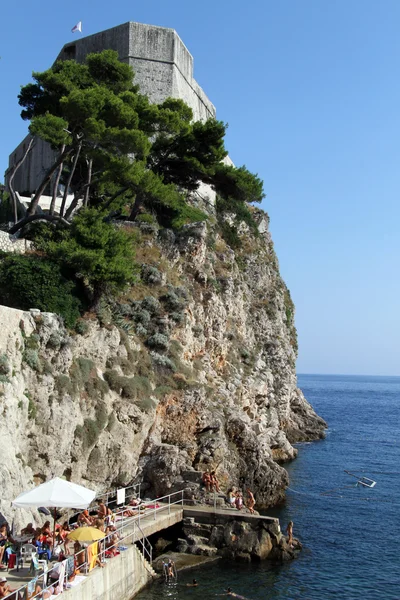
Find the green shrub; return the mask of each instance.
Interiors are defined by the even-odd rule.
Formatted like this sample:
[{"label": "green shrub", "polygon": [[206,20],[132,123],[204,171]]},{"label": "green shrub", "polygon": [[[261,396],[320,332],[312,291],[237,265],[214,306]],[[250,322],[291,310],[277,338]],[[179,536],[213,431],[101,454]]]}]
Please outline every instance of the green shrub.
[{"label": "green shrub", "polygon": [[182,309],[182,303],[180,299],[174,291],[170,291],[165,294],[160,297],[160,298],[169,310],[175,311],[181,309]]},{"label": "green shrub", "polygon": [[119,304],[118,309],[119,313],[124,316],[131,316],[133,312],[132,309],[131,305],[127,303],[121,303],[123,304]]},{"label": "green shrub", "polygon": [[33,369],[39,371],[40,369],[40,362],[37,350],[26,348],[23,354],[23,359],[26,364]]},{"label": "green shrub", "polygon": [[72,327],[80,315],[81,302],[78,297],[75,284],[64,277],[59,266],[50,260],[29,255],[10,255],[0,260],[0,303],[15,308],[26,310],[37,308],[42,311],[55,313],[61,315],[68,327]]},{"label": "green shrub", "polygon": [[137,401],[136,404],[140,410],[147,413],[152,411],[156,407],[156,403],[152,398],[148,397],[144,397]]},{"label": "green shrub", "polygon": [[147,335],[147,329],[141,325],[140,323],[136,325],[135,331],[138,336],[142,336],[143,337]]},{"label": "green shrub", "polygon": [[102,430],[103,429],[105,428],[108,422],[108,416],[107,407],[105,403],[100,401],[96,407],[95,413],[96,417],[96,421],[98,428]]},{"label": "green shrub", "polygon": [[95,365],[93,361],[84,357],[78,357],[76,361],[76,363],[78,366],[82,376],[82,378],[84,382],[88,381],[89,377],[90,377]]},{"label": "green shrub", "polygon": [[152,315],[158,314],[160,311],[160,304],[158,300],[153,296],[146,296],[141,302],[141,307]]},{"label": "green shrub", "polygon": [[242,242],[235,225],[230,225],[226,220],[220,220],[219,225],[222,237],[229,246],[233,249],[238,249],[242,247]]},{"label": "green shrub", "polygon": [[42,363],[42,370],[44,374],[48,375],[52,375],[53,373],[53,369],[49,361],[45,360],[43,360]]},{"label": "green shrub", "polygon": [[180,324],[183,323],[184,319],[184,313],[182,312],[173,312],[169,315],[172,321],[173,320],[176,324]]},{"label": "green shrub", "polygon": [[60,394],[63,394],[72,395],[73,391],[74,391],[74,387],[69,377],[65,375],[60,375],[56,377],[55,382],[55,386],[57,390]]},{"label": "green shrub", "polygon": [[167,336],[160,333],[156,333],[150,337],[146,340],[146,344],[151,348],[161,349],[165,349],[168,348],[169,344],[169,340]]},{"label": "green shrub", "polygon": [[61,339],[60,335],[56,332],[53,332],[50,336],[47,342],[47,347],[52,349],[56,349],[60,348],[61,344]]},{"label": "green shrub", "polygon": [[0,375],[6,375],[9,373],[10,369],[9,362],[8,358],[6,354],[1,354],[0,357]]},{"label": "green shrub", "polygon": [[141,223],[153,224],[157,225],[157,222],[154,216],[148,213],[142,213],[137,216],[135,220],[136,222]]},{"label": "green shrub", "polygon": [[36,404],[32,399],[30,396],[28,399],[28,417],[30,420],[34,420],[36,418],[37,412],[37,408]]},{"label": "green shrub", "polygon": [[89,328],[89,325],[87,321],[83,319],[78,319],[75,325],[75,330],[78,334],[82,335],[86,334]]},{"label": "green shrub", "polygon": [[156,352],[151,352],[150,355],[154,363],[159,366],[164,367],[173,371],[177,370],[176,369],[176,366],[174,362],[169,358]]},{"label": "green shrub", "polygon": [[153,393],[157,398],[162,398],[168,394],[172,393],[174,390],[174,388],[170,386],[165,385],[161,385],[157,387],[156,387]]},{"label": "green shrub", "polygon": [[146,377],[136,376],[131,378],[125,377],[121,378],[122,380],[122,384],[121,395],[123,398],[136,399],[143,395],[148,395],[152,392],[151,386],[149,381]]},{"label": "green shrub", "polygon": [[54,238],[43,242],[40,247],[49,256],[65,268],[81,274],[84,282],[92,292],[92,307],[97,308],[101,299],[106,291],[113,293],[124,288],[127,284],[133,282],[135,269],[133,244],[128,234],[120,229],[115,228],[113,224],[104,219],[104,214],[94,207],[81,209],[73,219],[70,227],[61,231]]},{"label": "green shrub", "polygon": [[104,378],[105,380],[108,384],[111,390],[115,391],[119,394],[121,390],[122,385],[121,381],[121,377],[117,371],[112,369],[109,369],[104,372]]},{"label": "green shrub", "polygon": [[145,327],[150,323],[151,317],[150,313],[146,310],[144,309],[140,309],[136,311],[135,310],[134,317],[135,321]]},{"label": "green shrub", "polygon": [[161,272],[155,267],[151,265],[143,264],[141,270],[141,278],[143,282],[152,285],[161,285],[163,280],[163,276]]},{"label": "green shrub", "polygon": [[85,448],[88,448],[96,443],[101,432],[98,426],[97,422],[88,418],[84,420],[83,426],[78,425],[75,430],[75,436],[81,439]]},{"label": "green shrub", "polygon": [[93,399],[99,396],[102,397],[109,391],[109,387],[107,383],[103,379],[99,378],[96,373],[96,375],[90,377],[85,384],[85,389],[89,396],[89,397]]},{"label": "green shrub", "polygon": [[174,290],[175,294],[185,302],[186,304],[189,299],[189,294],[187,289],[183,286],[178,286],[174,288]]}]

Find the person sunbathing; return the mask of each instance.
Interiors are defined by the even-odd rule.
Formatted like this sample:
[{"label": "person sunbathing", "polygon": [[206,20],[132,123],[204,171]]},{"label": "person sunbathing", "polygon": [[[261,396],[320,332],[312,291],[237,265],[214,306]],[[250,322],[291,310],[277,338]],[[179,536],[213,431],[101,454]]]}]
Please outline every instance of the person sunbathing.
[{"label": "person sunbathing", "polygon": [[105,545],[106,551],[110,556],[114,556],[118,554],[117,546],[119,539],[119,535],[116,530],[115,526],[112,525],[106,528],[106,540]]},{"label": "person sunbathing", "polygon": [[84,510],[83,512],[79,514],[77,521],[80,526],[86,525],[91,526],[93,521],[89,514],[88,510]]}]

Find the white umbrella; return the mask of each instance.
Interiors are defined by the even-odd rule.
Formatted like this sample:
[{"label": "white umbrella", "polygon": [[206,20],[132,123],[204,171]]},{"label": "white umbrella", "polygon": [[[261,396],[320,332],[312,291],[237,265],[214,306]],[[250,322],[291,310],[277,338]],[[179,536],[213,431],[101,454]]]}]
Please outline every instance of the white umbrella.
[{"label": "white umbrella", "polygon": [[86,509],[95,497],[97,492],[57,477],[38,486],[32,490],[22,493],[12,502],[13,506],[20,508],[43,507],[54,508],[54,516],[53,545],[55,540],[56,508],[69,508]]},{"label": "white umbrella", "polygon": [[97,492],[57,477],[38,486],[32,490],[20,494],[12,503],[16,508],[46,507],[51,508],[69,508],[86,509],[95,497]]}]

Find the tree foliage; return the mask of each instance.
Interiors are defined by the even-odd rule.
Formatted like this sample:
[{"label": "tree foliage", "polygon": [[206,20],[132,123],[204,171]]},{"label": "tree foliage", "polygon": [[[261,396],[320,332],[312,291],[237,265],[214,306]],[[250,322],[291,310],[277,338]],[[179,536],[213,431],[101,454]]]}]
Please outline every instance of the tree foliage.
[{"label": "tree foliage", "polygon": [[7,255],[0,260],[0,304],[25,310],[36,307],[42,311],[53,312],[63,317],[66,325],[72,327],[79,316],[82,304],[75,284],[64,276],[59,265],[50,260],[27,255]]},{"label": "tree foliage", "polygon": [[[72,60],[60,61],[47,71],[33,74],[34,82],[23,87],[19,96],[23,119],[30,120],[30,132],[49,142],[58,153],[58,163],[46,180],[45,186],[57,168],[61,169],[63,183],[68,185],[76,198],[84,196],[87,202],[116,210],[128,204],[131,208],[130,218],[134,220],[143,205],[156,213],[163,224],[178,227],[187,222],[206,219],[206,215],[188,203],[182,190],[195,191],[201,181],[212,185],[221,197],[242,203],[259,201],[263,198],[262,182],[244,167],[238,169],[220,162],[228,155],[224,145],[226,125],[212,118],[205,122],[193,122],[193,112],[182,100],[169,98],[159,105],[151,104],[134,83],[134,75],[130,66],[119,61],[116,51],[106,50],[100,53],[87,55],[85,64],[79,64]],[[34,215],[39,198],[34,197],[29,213]]]},{"label": "tree foliage", "polygon": [[47,230],[41,240],[36,239],[36,245],[58,264],[81,277],[86,285],[91,291],[91,305],[96,306],[104,292],[112,293],[124,288],[129,282],[133,282],[135,270],[133,242],[129,235],[105,220],[104,215],[95,208],[87,208],[81,210],[77,216],[73,219],[71,227],[53,231]]}]

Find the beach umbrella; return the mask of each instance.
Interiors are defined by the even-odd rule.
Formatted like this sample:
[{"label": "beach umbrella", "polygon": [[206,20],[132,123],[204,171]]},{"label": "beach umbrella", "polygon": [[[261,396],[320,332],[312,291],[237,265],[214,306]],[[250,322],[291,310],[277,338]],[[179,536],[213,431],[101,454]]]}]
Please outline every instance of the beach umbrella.
[{"label": "beach umbrella", "polygon": [[57,515],[57,508],[67,508],[86,509],[95,497],[96,492],[77,484],[76,484],[57,477],[40,485],[29,491],[21,493],[12,503],[14,507],[21,508],[44,507],[53,508],[54,525],[53,534],[53,543],[55,536],[55,526]]},{"label": "beach umbrella", "polygon": [[71,540],[75,541],[84,542],[94,542],[104,538],[105,537],[105,533],[98,529],[94,527],[89,526],[85,526],[76,529],[69,533],[67,537]]}]

